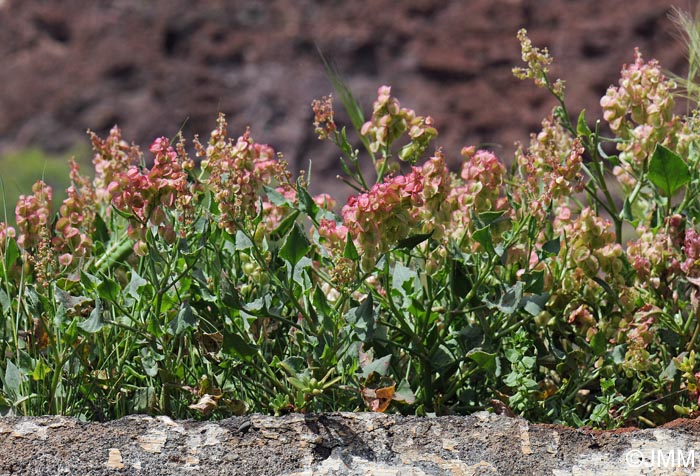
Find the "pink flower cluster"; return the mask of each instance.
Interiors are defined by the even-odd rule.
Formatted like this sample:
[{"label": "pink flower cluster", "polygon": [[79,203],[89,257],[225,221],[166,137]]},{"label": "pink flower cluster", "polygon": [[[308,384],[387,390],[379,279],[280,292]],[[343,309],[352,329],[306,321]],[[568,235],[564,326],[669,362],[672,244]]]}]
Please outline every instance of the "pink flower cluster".
[{"label": "pink flower cluster", "polygon": [[413,110],[405,108],[401,108],[398,100],[391,96],[391,87],[382,85],[378,90],[378,98],[374,103],[372,117],[362,126],[361,134],[369,139],[369,147],[372,152],[381,152],[383,156],[388,156],[387,152],[392,143],[407,131],[411,142],[400,151],[399,156],[402,160],[414,162],[424,153],[432,139],[437,136],[437,131],[433,126],[433,118],[417,116]]},{"label": "pink flower cluster", "polygon": [[320,220],[318,230],[319,236],[324,240],[325,244],[333,256],[340,256],[342,255],[347,238],[348,228],[344,225],[339,223],[335,220],[324,218]]},{"label": "pink flower cluster", "polygon": [[621,166],[614,168],[614,173],[626,191],[636,184],[636,176],[641,172],[643,165],[658,143],[674,149],[677,133],[682,125],[679,118],[673,114],[674,102],[672,91],[676,86],[675,81],[665,78],[656,59],[645,63],[639,50],[635,48],[635,63],[623,66],[619,86],[611,86],[600,102],[605,118],[613,132],[624,140],[617,145],[620,152]]},{"label": "pink flower cluster", "polygon": [[521,47],[521,54],[522,60],[528,65],[524,68],[520,67],[515,67],[512,71],[515,77],[519,79],[532,79],[537,86],[543,88],[551,87],[555,95],[562,97],[564,92],[564,82],[558,79],[552,84],[550,84],[547,76],[554,58],[550,56],[547,48],[538,48],[533,46],[526,29],[520,29],[517,34]]},{"label": "pink flower cluster", "polygon": [[663,74],[657,60],[651,60],[646,64],[639,50],[635,48],[635,63],[623,67],[618,87],[611,86],[600,102],[604,112],[604,117],[615,134],[625,135],[633,124],[651,126],[655,128],[662,128],[672,120],[673,116],[674,99],[671,91],[676,87],[675,82],[666,78]]},{"label": "pink flower cluster", "polygon": [[59,255],[59,263],[63,266],[67,266],[73,263],[74,258],[87,256],[91,253],[92,247],[91,235],[94,230],[95,208],[96,194],[87,177],[80,175],[79,168],[76,162],[71,159],[70,164],[70,176],[73,184],[66,190],[67,197],[59,208],[60,215],[55,226],[55,235],[52,239],[53,248]]},{"label": "pink flower cluster", "polygon": [[[278,227],[281,222],[290,212],[290,208],[286,206],[279,206],[274,204],[266,198],[262,200],[262,212],[264,219],[262,223],[267,232],[272,232]],[[295,204],[297,201],[297,192],[290,184],[284,184],[274,189],[291,203]]]},{"label": "pink flower cluster", "polygon": [[506,169],[502,162],[491,152],[483,150],[478,151],[473,147],[466,147],[461,150],[464,160],[460,174],[460,179],[453,178],[446,200],[446,205],[450,210],[449,224],[445,225],[447,235],[460,242],[473,231],[472,220],[473,214],[486,211],[503,210],[508,206],[505,197],[501,196],[503,182],[506,174]]},{"label": "pink flower cluster", "polygon": [[691,228],[686,230],[684,243],[683,246],[683,253],[685,257],[680,266],[682,271],[691,279],[700,284],[700,234],[695,229]]},{"label": "pink flower cluster", "polygon": [[320,141],[321,140],[327,138],[336,133],[337,129],[334,119],[334,112],[332,104],[332,95],[325,96],[320,100],[314,100],[312,103],[312,109],[314,113],[314,121],[315,131]]},{"label": "pink flower cluster", "polygon": [[112,196],[108,189],[109,185],[116,179],[118,175],[126,173],[130,168],[142,160],[142,155],[137,146],[128,144],[122,139],[120,129],[116,126],[111,129],[107,139],[102,139],[90,131],[92,146],[95,152],[93,162],[95,169],[95,173],[94,186],[97,200],[108,205],[111,202]]},{"label": "pink flower cluster", "polygon": [[421,217],[423,221],[423,232],[429,232],[434,230],[434,238],[439,239],[444,233],[445,226],[451,219],[452,210],[451,205],[447,202],[450,195],[452,183],[450,172],[446,165],[445,157],[442,151],[438,150],[435,155],[426,161],[419,169],[423,180],[422,189],[422,198],[423,204],[421,208]]},{"label": "pink flower cluster", "polygon": [[14,227],[9,226],[4,222],[0,222],[0,250],[4,249],[5,243],[8,238],[16,238],[16,231]]},{"label": "pink flower cluster", "polygon": [[575,220],[571,220],[569,210],[562,207],[560,217],[555,223],[555,228],[563,240],[560,251],[560,257],[569,274],[569,278],[564,280],[566,289],[576,291],[582,288],[590,279],[599,275],[606,278],[610,282],[625,283],[622,275],[623,263],[622,259],[623,251],[622,246],[615,242],[615,235],[611,228],[611,224],[609,220],[597,216],[591,208],[584,208]]},{"label": "pink flower cluster", "polygon": [[362,268],[367,270],[373,267],[379,254],[388,251],[393,244],[415,232],[420,222],[420,207],[423,203],[423,177],[419,168],[413,168],[411,173],[388,178],[372,187],[369,192],[350,197],[342,210],[343,223],[356,241],[356,247],[362,254]]},{"label": "pink flower cluster", "polygon": [[51,210],[53,193],[52,188],[39,179],[32,187],[33,194],[27,196],[21,195],[16,206],[15,212],[17,227],[19,233],[19,237],[17,241],[20,246],[28,250],[37,247],[41,240],[42,230],[48,227]]},{"label": "pink flower cluster", "polygon": [[460,175],[469,194],[475,196],[475,206],[478,211],[484,211],[493,209],[500,196],[503,183],[506,172],[506,169],[502,162],[491,152],[483,150],[475,151],[474,147],[467,147],[462,149],[462,156],[466,159],[463,164]]},{"label": "pink flower cluster", "polygon": [[597,321],[590,311],[587,305],[583,304],[577,307],[574,311],[570,313],[567,322],[575,326],[580,334],[585,336],[588,341],[597,333]]},{"label": "pink flower cluster", "polygon": [[337,205],[337,201],[330,195],[326,193],[321,193],[321,194],[314,196],[313,199],[317,206],[323,209],[330,211],[334,209]]},{"label": "pink flower cluster", "polygon": [[[191,205],[191,195],[188,189],[186,170],[193,167],[193,161],[187,156],[182,143],[175,150],[170,144],[168,139],[162,137],[154,141],[149,150],[155,155],[154,165],[150,170],[132,165],[124,172],[116,172],[108,186],[113,205],[118,209],[130,214],[129,235],[132,239],[143,240],[148,224],[157,226],[159,232],[167,241],[172,242],[175,237],[174,223],[168,221],[165,210],[178,209],[181,213],[177,220],[182,220],[185,209]],[[144,248],[140,240],[133,247],[139,253],[144,253]]]},{"label": "pink flower cluster", "polygon": [[645,227],[640,227],[636,232],[640,235],[637,239],[628,243],[626,251],[630,262],[636,273],[636,282],[643,287],[650,285],[654,289],[660,290],[662,286],[667,287],[680,270],[680,259],[682,259],[673,243],[673,239],[666,230],[660,229],[655,232]]},{"label": "pink flower cluster", "polygon": [[581,172],[583,148],[579,141],[573,139],[557,120],[551,117],[542,121],[542,130],[537,134],[532,134],[527,154],[520,149],[516,156],[523,178],[523,187],[521,201],[529,203],[528,207],[521,211],[544,218],[551,204],[557,204],[569,198],[572,194],[581,192],[583,188],[583,176]]},{"label": "pink flower cluster", "polygon": [[319,234],[329,242],[331,250],[336,253],[341,250],[345,243],[347,232],[351,234],[357,248],[363,255],[362,267],[366,270],[373,266],[379,254],[386,252],[399,241],[413,234],[435,232],[434,238],[439,238],[444,232],[444,227],[451,218],[452,207],[447,201],[450,191],[450,176],[443,154],[439,151],[421,167],[413,167],[410,173],[388,178],[372,187],[369,192],[350,197],[342,210],[343,225],[330,220],[322,220]]},{"label": "pink flower cluster", "polygon": [[627,327],[627,329],[622,329],[621,336],[627,343],[627,348],[622,366],[629,376],[635,372],[642,372],[650,370],[652,366],[652,360],[648,348],[656,336],[654,313],[659,310],[648,304],[638,310],[635,314],[632,321]]},{"label": "pink flower cluster", "polygon": [[226,121],[221,114],[217,122],[217,127],[211,134],[209,144],[206,148],[195,140],[198,156],[203,157],[202,168],[209,173],[206,183],[211,189],[218,204],[221,215],[219,226],[231,233],[235,233],[241,223],[257,214],[259,198],[262,194],[263,186],[284,186],[289,183],[289,174],[283,161],[277,160],[274,149],[269,146],[256,143],[251,139],[249,129],[235,143],[227,138]]}]

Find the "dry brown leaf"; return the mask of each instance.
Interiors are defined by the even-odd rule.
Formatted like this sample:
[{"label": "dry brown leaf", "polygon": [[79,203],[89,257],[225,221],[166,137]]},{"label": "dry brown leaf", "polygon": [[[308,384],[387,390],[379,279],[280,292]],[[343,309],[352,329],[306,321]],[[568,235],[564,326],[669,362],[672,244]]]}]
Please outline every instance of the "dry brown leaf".
[{"label": "dry brown leaf", "polygon": [[188,408],[199,411],[204,415],[208,415],[212,411],[218,408],[218,400],[221,396],[216,396],[205,394],[199,400],[196,404],[190,404]]},{"label": "dry brown leaf", "polygon": [[395,385],[391,385],[391,386],[374,389],[366,387],[362,387],[362,394],[363,398],[369,407],[373,412],[385,412],[392,400],[392,398],[395,392]]}]

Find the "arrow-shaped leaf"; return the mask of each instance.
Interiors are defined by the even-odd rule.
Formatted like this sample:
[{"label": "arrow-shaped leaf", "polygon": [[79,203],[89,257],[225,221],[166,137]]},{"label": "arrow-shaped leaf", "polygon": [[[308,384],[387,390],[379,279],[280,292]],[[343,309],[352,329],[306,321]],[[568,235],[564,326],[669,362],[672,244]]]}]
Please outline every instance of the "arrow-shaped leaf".
[{"label": "arrow-shaped leaf", "polygon": [[677,154],[660,144],[657,145],[651,159],[647,176],[650,181],[661,191],[662,195],[668,197],[673,196],[675,192],[690,181],[690,173],[686,162]]},{"label": "arrow-shaped leaf", "polygon": [[102,305],[101,301],[98,296],[95,300],[95,308],[92,310],[88,319],[79,323],[78,326],[86,332],[91,333],[95,333],[102,329],[104,325],[104,321],[102,319]]},{"label": "arrow-shaped leaf", "polygon": [[307,238],[299,226],[295,224],[286,239],[280,250],[279,255],[293,266],[297,264],[301,258],[307,254],[310,250],[311,246]]}]

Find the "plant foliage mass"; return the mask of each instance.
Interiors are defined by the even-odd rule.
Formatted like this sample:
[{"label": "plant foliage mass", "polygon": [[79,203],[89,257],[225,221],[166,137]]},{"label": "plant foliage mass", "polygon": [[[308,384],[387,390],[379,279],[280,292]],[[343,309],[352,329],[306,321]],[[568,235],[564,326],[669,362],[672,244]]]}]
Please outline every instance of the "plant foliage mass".
[{"label": "plant foliage mass", "polygon": [[6,413],[33,414],[59,413],[100,420],[136,413],[165,414],[180,418],[218,418],[253,411],[275,413],[365,409],[420,414],[462,414],[487,409],[508,409],[533,421],[608,428],[628,424],[652,426],[699,412],[700,364],[696,356],[700,331],[700,176],[700,120],[695,112],[681,117],[674,112],[675,82],[638,51],[602,99],[603,121],[590,122],[583,111],[574,117],[566,107],[564,81],[550,79],[551,56],[519,32],[524,66],[514,73],[552,92],[557,106],[508,167],[491,151],[464,147],[457,171],[448,170],[445,152],[431,145],[438,134],[432,119],[402,106],[383,85],[368,118],[336,74],[332,77],[352,118],[352,130],[337,125],[331,96],[313,102],[316,134],[338,145],[344,181],[356,191],[341,208],[330,195],[310,196],[305,174],[294,181],[283,159],[270,147],[253,141],[250,131],[231,139],[223,115],[205,143],[195,138],[191,155],[183,138],[154,140],[149,161],[114,128],[105,139],[92,134],[94,180],[88,180],[72,162],[67,198],[55,204],[52,189],[40,180],[16,205],[16,227],[0,223],[0,406]]}]

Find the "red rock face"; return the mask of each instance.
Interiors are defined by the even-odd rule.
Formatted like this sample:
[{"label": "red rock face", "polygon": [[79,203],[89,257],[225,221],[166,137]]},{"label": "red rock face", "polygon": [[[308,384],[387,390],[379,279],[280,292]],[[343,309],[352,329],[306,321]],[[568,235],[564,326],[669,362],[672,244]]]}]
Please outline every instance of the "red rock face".
[{"label": "red rock face", "polygon": [[332,59],[368,112],[379,85],[390,84],[403,105],[434,117],[440,133],[436,143],[443,147],[452,165],[457,163],[462,145],[489,143],[506,161],[512,157],[515,140],[525,141],[555,104],[553,99],[530,83],[513,79],[510,68],[519,64],[519,46],[514,34],[525,26],[536,45],[548,47],[555,59],[553,74],[566,80],[572,114],[586,107],[590,119],[601,115],[598,101],[609,85],[617,82],[622,63],[633,61],[633,48],[638,45],[646,58],[656,57],[664,67],[682,74],[685,70],[684,50],[667,18],[672,0],[613,0],[598,2],[588,0],[350,1],[330,0],[210,1],[178,0],[120,0],[115,2],[78,0],[39,2],[0,0],[0,148],[39,145],[50,150],[63,150],[78,141],[87,142],[84,132],[88,127],[103,135],[116,122],[123,128],[124,136],[145,148],[157,135],[174,136],[181,127],[187,138],[196,132],[206,137],[220,111],[227,113],[232,136],[251,126],[254,138],[284,153],[293,170],[307,168],[309,158],[314,162],[315,190],[330,188],[318,178],[336,176],[338,153],[329,145],[318,143],[313,134],[310,100],[332,92],[316,50],[316,44]]}]

